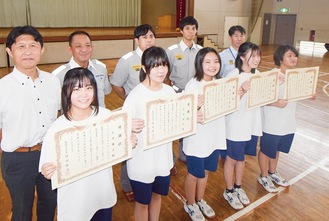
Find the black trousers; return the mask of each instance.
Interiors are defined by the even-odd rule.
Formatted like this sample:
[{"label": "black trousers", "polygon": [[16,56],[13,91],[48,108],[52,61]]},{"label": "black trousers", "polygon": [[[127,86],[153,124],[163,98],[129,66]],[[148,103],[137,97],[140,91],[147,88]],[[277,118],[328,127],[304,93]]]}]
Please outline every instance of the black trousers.
[{"label": "black trousers", "polygon": [[34,151],[32,152],[21,153],[11,152],[13,153],[6,152],[2,152],[1,167],[2,171],[2,175],[10,194],[12,202],[12,221],[31,221],[32,217],[32,210],[35,193],[35,187],[38,195],[37,208],[37,221],[53,221],[57,204],[57,196],[56,191],[51,190],[51,182],[45,178],[42,174],[38,172],[38,168],[40,156],[40,151]]}]

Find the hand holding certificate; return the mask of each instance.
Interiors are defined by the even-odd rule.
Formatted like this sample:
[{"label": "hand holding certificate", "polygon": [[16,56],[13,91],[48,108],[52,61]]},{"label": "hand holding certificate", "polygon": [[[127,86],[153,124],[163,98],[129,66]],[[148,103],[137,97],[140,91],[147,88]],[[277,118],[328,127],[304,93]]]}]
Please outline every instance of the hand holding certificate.
[{"label": "hand holding certificate", "polygon": [[318,77],[319,67],[312,67],[308,68],[304,68],[292,69],[286,71],[285,78],[285,99],[288,99],[288,101],[295,101],[303,99],[311,98],[315,93],[316,91],[317,81]]},{"label": "hand holding certificate", "polygon": [[247,109],[251,109],[266,105],[273,102],[277,101],[278,97],[279,75],[279,71],[266,71],[268,72],[263,72],[255,74],[252,75],[249,80],[250,82],[250,88],[248,92],[248,94]]},{"label": "hand holding certificate", "polygon": [[131,117],[127,112],[121,111],[116,112],[111,112],[107,117],[95,122],[90,121],[86,122],[78,122],[75,126],[67,128],[59,128],[50,132],[52,136],[51,146],[55,147],[55,161],[57,164],[57,169],[52,177],[52,188],[54,189],[75,181],[125,160],[131,157],[132,149],[130,142],[131,130]]},{"label": "hand holding certificate", "polygon": [[144,150],[190,135],[195,133],[196,129],[197,119],[197,97],[196,93],[179,93],[169,97],[152,100],[147,101],[145,107],[144,114],[145,112],[145,128],[142,130],[145,130],[144,135]]},{"label": "hand holding certificate", "polygon": [[239,106],[238,85],[239,79],[238,77],[234,77],[230,78],[224,78],[208,82],[203,85],[204,105],[201,109],[203,113],[204,117],[204,123],[211,121],[233,112],[237,110]]}]

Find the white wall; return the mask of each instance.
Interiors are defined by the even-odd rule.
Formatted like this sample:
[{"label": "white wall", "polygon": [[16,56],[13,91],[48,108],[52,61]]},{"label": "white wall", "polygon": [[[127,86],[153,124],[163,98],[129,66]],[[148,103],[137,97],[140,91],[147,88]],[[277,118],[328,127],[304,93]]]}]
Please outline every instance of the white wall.
[{"label": "white wall", "polygon": [[[263,10],[263,12],[276,14],[280,14],[279,9],[282,8],[290,8],[289,14],[297,14],[296,28],[295,33],[295,42],[298,43],[301,41],[309,41],[310,30],[316,30],[315,39],[316,42],[329,42],[329,5],[329,0],[282,0],[280,3],[276,0],[272,0],[271,3],[267,0]],[[272,20],[272,26],[275,26],[275,20]],[[273,33],[274,32],[274,28],[272,28]]]},{"label": "white wall", "polygon": [[194,17],[198,20],[199,24],[199,34],[217,35],[217,39],[211,39],[220,47],[224,47],[224,38],[228,38],[228,33],[225,33],[224,25],[225,25],[225,16],[234,17],[250,17],[251,11],[251,0],[195,0],[194,7]]}]

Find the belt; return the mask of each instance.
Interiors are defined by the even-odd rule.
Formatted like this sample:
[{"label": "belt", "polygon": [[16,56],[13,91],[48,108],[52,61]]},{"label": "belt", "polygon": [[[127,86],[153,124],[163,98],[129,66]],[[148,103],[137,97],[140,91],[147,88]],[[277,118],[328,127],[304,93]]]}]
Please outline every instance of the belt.
[{"label": "belt", "polygon": [[30,152],[37,151],[41,151],[42,145],[42,143],[39,143],[31,147],[20,147],[15,150],[15,152]]}]

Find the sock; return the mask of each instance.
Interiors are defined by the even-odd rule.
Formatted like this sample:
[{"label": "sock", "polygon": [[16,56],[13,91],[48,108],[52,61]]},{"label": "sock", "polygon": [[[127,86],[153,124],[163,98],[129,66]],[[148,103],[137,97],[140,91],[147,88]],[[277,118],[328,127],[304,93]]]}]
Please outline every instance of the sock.
[{"label": "sock", "polygon": [[230,189],[226,189],[226,193],[233,193],[233,189],[229,190]]},{"label": "sock", "polygon": [[271,175],[275,173],[276,172],[272,173],[268,171],[269,174]]},{"label": "sock", "polygon": [[234,183],[234,188],[241,188],[241,185],[238,185]]}]

